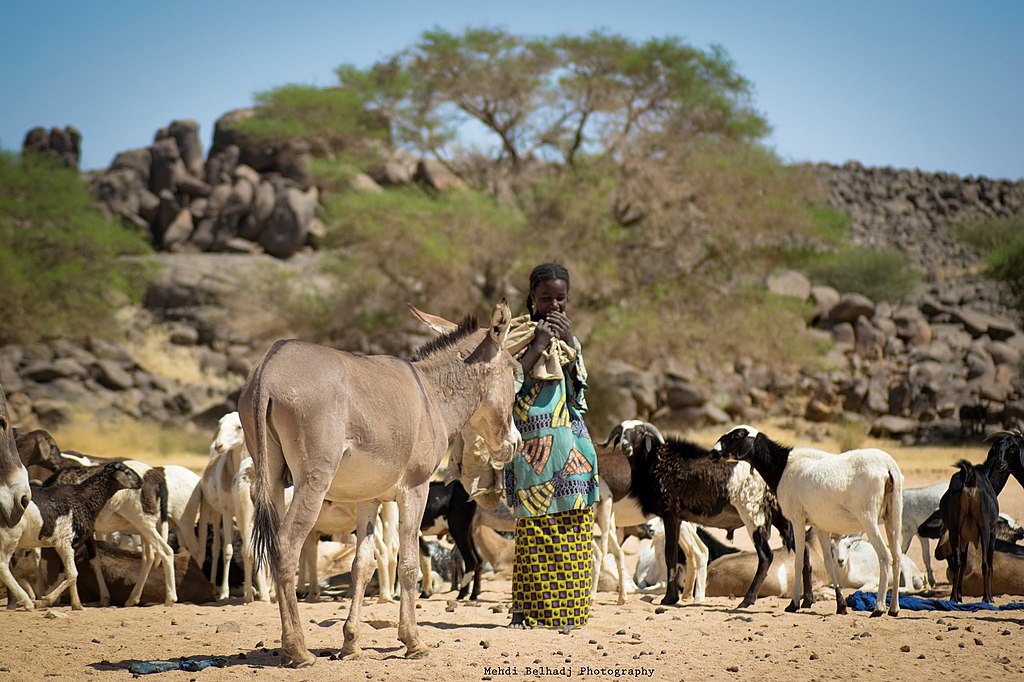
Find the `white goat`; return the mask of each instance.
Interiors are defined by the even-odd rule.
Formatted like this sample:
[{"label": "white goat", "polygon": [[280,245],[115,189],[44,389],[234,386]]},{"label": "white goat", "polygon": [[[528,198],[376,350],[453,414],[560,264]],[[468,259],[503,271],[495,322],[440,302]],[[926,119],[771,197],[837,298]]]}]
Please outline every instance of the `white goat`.
[{"label": "white goat", "polygon": [[[879,588],[874,616],[881,616],[889,577],[886,566],[891,564],[893,579],[889,615],[898,616],[900,571],[903,476],[896,462],[889,454],[877,449],[859,449],[837,455],[811,448],[788,448],[774,442],[749,425],[733,429],[718,440],[711,452],[712,459],[746,460],[757,470],[777,496],[783,513],[793,523],[796,548],[796,562],[791,602],[786,611],[798,611],[799,578],[805,559],[805,530],[809,525],[818,532],[823,551],[828,546],[827,564],[835,590],[838,614],[846,612],[830,542],[826,543],[820,532],[828,533],[833,539],[862,529],[876,551],[879,567]],[[884,523],[888,537],[888,546],[879,527],[879,520]]]},{"label": "white goat", "polygon": [[[680,524],[679,545],[683,552],[686,560],[686,569],[681,583],[682,597],[687,598],[693,595],[694,603],[703,603],[706,594],[707,574],[710,553],[708,548],[697,534],[697,525],[683,520]],[[638,588],[645,588],[666,585],[668,579],[665,555],[665,533],[663,520],[658,516],[647,522],[653,532],[652,543],[639,553],[634,574],[634,579]]]},{"label": "white goat", "polygon": [[[839,586],[864,591],[876,591],[879,586],[877,568],[879,564],[878,557],[870,542],[865,539],[861,533],[844,537],[835,542],[835,553]],[[920,590],[924,584],[919,570],[914,561],[906,554],[901,555],[901,588]],[[891,569],[887,564],[886,569],[891,574]]]}]

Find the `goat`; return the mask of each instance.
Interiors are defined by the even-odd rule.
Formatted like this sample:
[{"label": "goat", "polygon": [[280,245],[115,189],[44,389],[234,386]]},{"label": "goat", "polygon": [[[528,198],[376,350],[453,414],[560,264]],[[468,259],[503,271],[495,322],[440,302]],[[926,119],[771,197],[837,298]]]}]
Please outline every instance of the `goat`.
[{"label": "goat", "polygon": [[[1020,430],[996,432],[986,437],[985,441],[991,444],[985,460],[980,466],[997,497],[1002,492],[1011,474],[1024,488],[1024,434]],[[918,536],[939,540],[942,526],[941,516],[937,508],[918,528]]]},{"label": "goat", "polygon": [[[680,584],[683,597],[699,592],[703,596],[707,596],[707,567],[714,561],[722,556],[740,552],[736,549],[719,541],[700,526],[685,521],[680,524],[680,547],[684,556],[684,574]],[[645,588],[667,583],[665,552],[665,532],[662,520],[656,517],[645,524],[650,531],[652,542],[639,552],[633,578],[638,588]],[[749,579],[743,589],[737,596],[742,596],[750,583]]]},{"label": "goat", "polygon": [[932,570],[929,543],[930,536],[919,533],[919,528],[930,516],[938,511],[940,500],[943,494],[948,488],[948,482],[944,481],[932,485],[920,487],[905,489],[903,493],[903,505],[901,527],[901,535],[902,539],[901,552],[906,554],[914,537],[917,536],[921,544],[923,557],[928,583],[932,588],[937,584]]},{"label": "goat", "polygon": [[946,540],[940,540],[935,553],[936,559],[947,559],[953,574],[951,600],[957,602],[962,601],[964,575],[966,571],[969,545],[974,544],[980,546],[984,587],[983,602],[992,602],[992,566],[995,541],[995,527],[999,513],[998,499],[988,478],[979,474],[980,467],[962,459],[956,465],[959,470],[951,478],[949,488],[940,501],[940,511]]},{"label": "goat", "polygon": [[[878,557],[869,541],[864,539],[861,533],[846,536],[836,541],[833,550],[836,558],[839,586],[862,591],[874,591],[878,590],[877,574],[873,571],[878,564]],[[900,587],[906,589],[920,589],[924,586],[919,570],[913,560],[906,553],[901,553],[901,580]],[[905,539],[904,544],[908,544]]]},{"label": "goat", "polygon": [[[173,558],[174,552],[166,540],[168,512],[168,489],[163,469],[133,460],[123,460],[122,463],[141,477],[142,485],[138,489],[122,490],[113,494],[101,510],[95,521],[94,529],[98,532],[124,532],[135,533],[141,536],[143,558],[133,594],[126,603],[127,607],[138,605],[150,571],[158,560],[162,564],[166,589],[165,606],[176,602]],[[94,465],[60,469],[44,483],[44,487],[52,485],[81,482],[105,465]],[[109,595],[102,577],[100,566],[97,561],[97,579],[100,583],[101,605],[109,605]]]},{"label": "goat", "polygon": [[29,472],[30,479],[43,480],[51,475],[55,470],[61,466],[61,454],[60,450],[51,434],[44,430],[38,429],[27,432],[21,432],[17,429],[13,429],[15,441],[20,459]]},{"label": "goat", "polygon": [[[748,460],[776,494],[783,513],[792,522],[796,544],[796,562],[791,601],[786,611],[798,611],[798,577],[806,558],[806,540],[804,531],[808,526],[836,537],[863,529],[879,557],[879,592],[873,617],[881,615],[888,581],[886,564],[891,562],[893,579],[890,615],[897,616],[899,611],[899,592],[903,475],[895,461],[889,454],[877,449],[852,450],[838,455],[811,448],[789,448],[774,442],[749,425],[737,426],[721,437],[712,449],[712,459]],[[828,551],[827,563],[835,591],[838,614],[846,613],[846,605],[841,593],[831,543],[827,543]],[[888,547],[879,528],[879,520],[883,520],[888,536]],[[818,536],[823,552],[827,546],[824,537]]]},{"label": "goat", "polygon": [[[790,525],[780,511],[775,497],[768,489],[764,480],[745,463],[711,461],[708,451],[686,440],[674,438],[665,439],[654,426],[645,422],[627,422],[615,428],[604,445],[620,441],[631,465],[630,495],[637,499],[645,514],[661,516],[665,524],[667,587],[662,604],[676,604],[680,598],[676,579],[680,522],[687,521],[731,531],[744,525],[750,534],[760,560],[758,571],[739,607],[746,607],[755,603],[760,586],[773,558],[769,542],[771,527],[775,526],[784,538],[791,536]],[[807,599],[813,599],[810,593],[810,575],[805,576]]]},{"label": "goat", "polygon": [[[472,528],[478,505],[472,500],[461,482],[455,479],[450,483],[431,482],[420,530],[423,535],[437,535],[447,532],[451,537],[465,565],[465,571],[461,578],[457,599],[464,599],[468,595],[471,601],[477,600],[481,589],[480,584],[483,560],[475,545]],[[425,560],[421,550],[421,567],[424,577],[421,589],[421,597],[428,598],[431,594],[429,553]],[[468,583],[472,577],[472,592]]]},{"label": "goat", "polygon": [[959,418],[961,426],[961,434],[966,437],[968,435],[979,435],[984,433],[990,402],[986,401],[985,403],[965,404],[960,406],[959,411]]},{"label": "goat", "polygon": [[77,585],[78,572],[75,564],[73,545],[77,542],[90,542],[96,517],[110,498],[119,491],[141,488],[141,478],[122,463],[115,462],[105,465],[79,484],[32,487],[32,498],[20,522],[12,528],[0,528],[0,576],[8,591],[9,599],[16,599],[26,610],[34,608],[34,602],[10,574],[10,560],[15,550],[39,547],[53,547],[62,561],[66,578],[41,599],[42,605],[49,605],[55,602],[66,589],[70,591],[72,608],[79,611],[82,607]]}]

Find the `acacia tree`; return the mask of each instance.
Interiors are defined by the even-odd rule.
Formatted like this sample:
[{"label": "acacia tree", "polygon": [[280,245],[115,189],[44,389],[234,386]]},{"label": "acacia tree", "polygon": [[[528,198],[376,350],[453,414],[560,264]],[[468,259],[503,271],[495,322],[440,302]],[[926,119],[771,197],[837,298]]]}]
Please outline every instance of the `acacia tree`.
[{"label": "acacia tree", "polygon": [[750,106],[750,85],[719,45],[701,51],[674,37],[635,42],[616,34],[594,32],[585,36],[521,37],[497,29],[469,28],[459,35],[438,28],[425,32],[418,44],[364,70],[346,64],[337,70],[342,86],[357,88],[368,101],[381,108],[390,118],[398,140],[450,162],[451,146],[459,141],[460,125],[471,118],[495,135],[500,149],[497,162],[509,161],[514,168],[535,154],[554,156],[571,166],[581,153],[614,156],[638,136],[670,130],[687,135],[706,135],[756,139],[768,132],[764,119]]}]

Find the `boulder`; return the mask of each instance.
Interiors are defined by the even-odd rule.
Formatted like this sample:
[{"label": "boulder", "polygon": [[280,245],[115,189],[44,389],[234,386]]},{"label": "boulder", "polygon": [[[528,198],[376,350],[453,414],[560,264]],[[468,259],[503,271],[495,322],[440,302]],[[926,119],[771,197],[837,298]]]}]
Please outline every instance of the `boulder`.
[{"label": "boulder", "polygon": [[767,289],[775,295],[806,301],[811,293],[811,284],[808,278],[801,273],[793,270],[785,270],[771,274],[767,280]]},{"label": "boulder", "polygon": [[893,318],[896,328],[896,335],[911,346],[923,346],[930,343],[933,336],[931,328],[920,309],[914,306],[905,306],[894,311]]},{"label": "boulder", "polygon": [[842,294],[837,304],[828,312],[828,320],[834,323],[845,322],[853,323],[861,316],[870,319],[875,313],[875,304],[864,295],[853,293]]},{"label": "boulder", "polygon": [[873,421],[870,433],[872,436],[881,437],[900,437],[915,434],[918,429],[918,423],[912,419],[891,415],[884,415]]}]

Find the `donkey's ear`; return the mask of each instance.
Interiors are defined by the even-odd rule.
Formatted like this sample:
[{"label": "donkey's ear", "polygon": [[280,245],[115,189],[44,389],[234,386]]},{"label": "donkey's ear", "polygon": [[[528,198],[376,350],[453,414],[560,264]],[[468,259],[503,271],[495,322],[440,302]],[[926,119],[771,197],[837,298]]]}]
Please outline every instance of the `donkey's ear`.
[{"label": "donkey's ear", "polygon": [[491,317],[491,324],[488,332],[488,336],[498,348],[503,348],[508,334],[512,317],[510,308],[505,298],[504,298],[494,307]]},{"label": "donkey's ear", "polygon": [[458,325],[443,318],[421,311],[411,304],[407,305],[414,316],[434,332],[438,334],[444,334],[456,330]]}]

